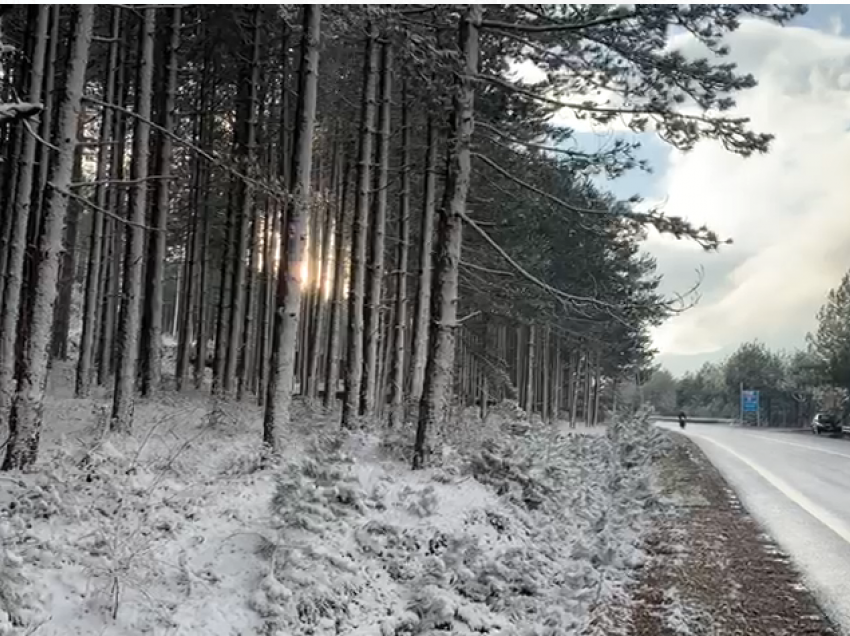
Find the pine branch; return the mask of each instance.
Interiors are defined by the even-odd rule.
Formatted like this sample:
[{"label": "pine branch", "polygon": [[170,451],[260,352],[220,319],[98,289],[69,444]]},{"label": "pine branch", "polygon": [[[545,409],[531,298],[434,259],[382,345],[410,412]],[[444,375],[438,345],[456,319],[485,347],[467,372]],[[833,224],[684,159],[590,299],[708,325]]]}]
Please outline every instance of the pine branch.
[{"label": "pine branch", "polygon": [[461,260],[461,266],[486,273],[495,274],[493,275],[509,276],[513,277],[515,274],[509,271],[493,269],[471,263],[467,261]]},{"label": "pine branch", "polygon": [[281,201],[288,199],[287,194],[281,192],[279,188],[272,187],[266,183],[252,178],[233,168],[225,162],[199,147],[190,141],[170,131],[149,119],[142,117],[133,111],[115,104],[108,103],[89,95],[83,95],[83,101],[105,108],[109,108],[144,122],[159,132],[167,136],[177,143],[198,154],[235,177],[263,191],[274,199]]},{"label": "pine branch", "polygon": [[542,103],[581,112],[593,113],[610,116],[620,115],[629,116],[673,117],[682,120],[714,125],[721,121],[737,124],[745,124],[750,122],[750,118],[733,118],[720,120],[706,116],[684,113],[651,106],[638,107],[613,107],[601,106],[590,103],[582,103],[568,102],[538,94],[530,90],[524,89],[506,80],[491,75],[479,74],[477,78]]},{"label": "pine branch", "polygon": [[595,304],[609,308],[614,306],[597,299],[575,296],[562,291],[546,283],[529,272],[518,263],[494,240],[481,228],[464,212],[460,212],[461,219],[468,225],[506,261],[510,265],[523,277],[541,289],[564,301]]},{"label": "pine branch", "polygon": [[519,31],[529,33],[547,33],[579,31],[595,27],[608,25],[616,23],[632,18],[637,17],[637,12],[627,12],[615,13],[610,15],[580,23],[565,23],[533,24],[510,23],[497,21],[484,20],[481,24],[482,28],[497,29],[509,31]]},{"label": "pine branch", "polygon": [[553,195],[516,177],[507,170],[488,157],[478,152],[472,152],[471,154],[486,163],[504,177],[526,189],[533,192],[554,203],[572,212],[579,214],[590,214],[616,216],[609,210],[598,210],[582,208],[572,205]]},{"label": "pine branch", "polygon": [[670,234],[679,239],[687,237],[693,240],[706,250],[715,250],[722,244],[732,244],[732,239],[722,240],[704,226],[696,228],[680,217],[668,217],[653,210],[648,213],[641,213],[632,211],[624,212],[617,212],[610,210],[596,210],[576,207],[560,198],[518,178],[489,158],[476,151],[472,155],[483,161],[507,179],[569,211],[578,214],[607,215],[612,218],[626,219],[644,225],[651,225],[662,234]]},{"label": "pine branch", "polygon": [[155,232],[166,231],[147,226],[143,224],[139,224],[115,214],[107,210],[96,205],[86,198],[73,192],[55,187],[53,183],[48,182],[48,186],[61,194],[81,203],[95,212],[106,216],[114,220],[127,225],[140,228],[147,231]]}]

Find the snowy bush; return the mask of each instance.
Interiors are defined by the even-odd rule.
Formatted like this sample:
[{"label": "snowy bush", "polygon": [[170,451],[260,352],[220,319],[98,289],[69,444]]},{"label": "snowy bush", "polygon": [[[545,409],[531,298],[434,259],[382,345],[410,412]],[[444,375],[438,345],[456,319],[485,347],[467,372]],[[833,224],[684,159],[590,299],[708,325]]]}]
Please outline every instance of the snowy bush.
[{"label": "snowy bush", "polygon": [[[265,616],[270,635],[351,633],[364,636],[459,634],[510,634],[542,636],[622,633],[625,620],[612,609],[624,605],[630,573],[641,564],[640,537],[654,500],[648,484],[651,459],[663,450],[663,440],[645,419],[618,422],[605,436],[564,434],[539,422],[495,417],[478,448],[443,453],[444,464],[457,467],[456,475],[442,469],[413,473],[395,464],[361,464],[343,450],[365,449],[367,435],[320,435],[310,451],[281,466],[272,505],[274,538],[268,540],[269,569],[254,597],[254,607]],[[377,443],[388,451],[386,439]]]}]

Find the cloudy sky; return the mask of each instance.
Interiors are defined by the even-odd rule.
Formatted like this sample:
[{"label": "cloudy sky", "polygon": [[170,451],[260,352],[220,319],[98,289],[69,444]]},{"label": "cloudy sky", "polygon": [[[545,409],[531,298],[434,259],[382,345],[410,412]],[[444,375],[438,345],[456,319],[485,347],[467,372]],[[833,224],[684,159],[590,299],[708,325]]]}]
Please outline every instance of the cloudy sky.
[{"label": "cloudy sky", "polygon": [[[777,136],[770,154],[742,160],[713,143],[705,141],[687,155],[673,151],[653,137],[647,136],[642,153],[656,167],[652,175],[636,173],[606,185],[622,196],[638,193],[649,201],[661,202],[668,215],[681,215],[735,241],[718,253],[706,254],[695,244],[656,237],[647,242],[646,249],[656,256],[666,292],[687,291],[697,279],[697,270],[704,270],[698,306],[671,320],[654,334],[663,364],[678,374],[701,365],[706,360],[720,360],[744,341],[758,339],[775,348],[791,349],[803,345],[805,334],[814,327],[814,317],[828,290],[837,284],[850,263],[850,6],[817,5],[791,26],[782,28],[759,21],[749,21],[729,37],[733,60],[759,80],[759,86],[738,96],[738,111],[750,117],[754,128]],[[694,50],[694,44],[683,39],[680,46]]]}]

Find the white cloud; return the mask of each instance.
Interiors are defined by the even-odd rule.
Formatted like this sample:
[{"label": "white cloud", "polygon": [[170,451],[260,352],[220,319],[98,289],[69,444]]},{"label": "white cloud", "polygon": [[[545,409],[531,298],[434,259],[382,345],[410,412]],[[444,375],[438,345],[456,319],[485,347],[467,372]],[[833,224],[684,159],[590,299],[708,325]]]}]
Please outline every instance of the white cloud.
[{"label": "white cloud", "polygon": [[[747,21],[729,39],[733,60],[759,80],[759,86],[739,96],[739,112],[751,117],[753,128],[777,135],[770,155],[743,159],[733,156],[714,143],[705,142],[688,154],[672,152],[662,188],[669,195],[665,210],[704,224],[736,242],[720,256],[701,256],[698,248],[691,246],[693,257],[664,241],[654,241],[647,246],[657,255],[661,271],[673,276],[684,266],[691,270],[701,262],[706,269],[706,295],[698,307],[666,323],[656,334],[656,344],[665,354],[682,355],[717,352],[756,337],[778,347],[800,344],[826,294],[850,266],[850,198],[847,185],[850,172],[850,39],[799,27],[781,28],[761,21]],[[683,48],[695,50],[695,45],[682,40]]]}]

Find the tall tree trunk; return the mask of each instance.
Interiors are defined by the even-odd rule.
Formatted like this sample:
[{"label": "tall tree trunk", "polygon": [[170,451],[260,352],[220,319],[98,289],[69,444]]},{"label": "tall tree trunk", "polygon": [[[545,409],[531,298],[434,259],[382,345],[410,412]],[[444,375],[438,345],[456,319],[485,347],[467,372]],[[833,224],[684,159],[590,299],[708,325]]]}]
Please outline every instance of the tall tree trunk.
[{"label": "tall tree trunk", "polygon": [[[171,158],[173,146],[169,133],[173,132],[175,121],[174,117],[177,83],[177,52],[180,43],[181,9],[177,7],[168,9],[166,15],[169,26],[163,58],[163,75],[161,100],[159,104],[160,125],[168,132],[159,134],[158,145],[160,154],[158,161],[160,177],[155,183],[155,195],[151,217],[152,221],[151,233],[148,242],[148,262],[146,270],[145,311],[144,328],[142,338],[142,364],[141,393],[147,397],[157,391],[161,383],[162,363],[163,283],[164,285],[168,211],[170,200]],[[179,298],[179,286],[177,292]]]},{"label": "tall tree trunk", "polygon": [[[282,26],[282,34],[280,68],[280,107],[278,124],[277,157],[278,175],[286,192],[290,191],[291,173],[291,145],[292,141],[289,81],[289,69],[290,57],[289,53],[290,29],[285,19]],[[267,322],[266,345],[261,363],[263,380],[258,391],[258,402],[263,405],[266,397],[270,363],[270,350],[275,321],[277,279],[280,272],[280,266],[275,267],[274,255],[279,253],[281,259],[285,257],[284,246],[279,230],[284,224],[287,212],[287,201],[278,201],[279,207],[273,211],[271,249],[266,316],[263,319]]]},{"label": "tall tree trunk", "polygon": [[432,298],[431,327],[428,359],[418,421],[412,465],[414,469],[423,468],[426,456],[428,431],[436,426],[449,393],[454,357],[454,345],[457,316],[458,281],[462,236],[462,217],[465,213],[466,203],[471,177],[471,141],[474,125],[474,105],[475,83],[478,72],[479,42],[479,27],[483,13],[481,5],[469,5],[461,19],[460,32],[460,46],[462,53],[463,70],[457,77],[457,82],[451,131],[452,135],[444,205],[441,211],[437,247],[434,293]]},{"label": "tall tree trunk", "polygon": [[118,344],[118,356],[113,403],[111,428],[118,432],[130,432],[132,422],[140,324],[144,246],[144,228],[147,199],[150,135],[150,124],[152,93],[154,43],[156,20],[156,8],[144,8],[143,20],[140,25],[140,46],[136,103],[137,118],[134,123],[133,148],[133,159],[131,165],[131,177],[136,183],[133,189],[128,215],[130,223],[127,227]]},{"label": "tall tree trunk", "polygon": [[[231,287],[232,298],[230,316],[228,323],[227,348],[222,387],[225,394],[231,394],[237,374],[237,369],[244,317],[246,293],[246,254],[253,213],[253,187],[247,181],[240,179],[237,184],[236,204],[237,208],[236,222],[236,236],[233,275]],[[250,11],[251,21],[251,44],[246,56],[247,62],[239,80],[245,84],[239,89],[244,97],[242,121],[243,129],[238,157],[238,163],[243,173],[252,173],[256,147],[256,135],[258,108],[258,93],[260,81],[260,33],[259,22],[260,16],[259,5],[253,5]]]},{"label": "tall tree trunk", "polygon": [[[73,199],[69,201],[64,238],[64,249],[60,262],[57,300],[55,304],[51,342],[51,355],[53,359],[68,360],[68,344],[75,278],[77,241],[81,211],[81,204]],[[72,170],[72,182],[80,182],[83,176],[82,163],[82,149],[78,146],[75,152],[74,166]],[[78,126],[79,141],[83,141],[82,126]]]},{"label": "tall tree trunk", "polygon": [[525,383],[526,381],[524,409],[529,416],[533,413],[535,405],[535,384],[536,362],[535,358],[536,350],[536,329],[533,324],[527,327],[528,339],[527,339],[526,368]]},{"label": "tall tree trunk", "polygon": [[[195,261],[198,265],[198,293],[195,336],[195,360],[193,374],[195,388],[199,390],[203,387],[206,374],[207,348],[210,331],[210,322],[206,296],[208,289],[209,267],[208,257],[210,213],[209,187],[211,182],[212,166],[201,161],[198,167],[201,171],[199,181],[201,193],[199,198],[200,210],[200,220]],[[205,148],[211,146],[213,131],[213,115],[206,107],[211,101],[216,92],[215,67],[212,67],[212,73],[203,75],[202,92],[201,100],[204,107],[201,111],[201,146]],[[205,69],[213,65],[212,46],[208,44],[205,53]]]},{"label": "tall tree trunk", "polygon": [[369,224],[369,201],[371,182],[371,168],[376,102],[378,59],[377,33],[374,25],[370,25],[365,48],[364,76],[359,137],[359,151],[357,171],[357,188],[352,235],[351,278],[349,297],[347,353],[345,363],[345,395],[342,412],[342,427],[352,428],[358,415],[363,376],[364,299],[367,235]]},{"label": "tall tree trunk", "polygon": [[577,425],[577,421],[579,397],[579,389],[582,370],[582,355],[580,350],[576,350],[572,357],[574,361],[571,365],[571,370],[569,383],[570,401],[570,425],[572,429]]},{"label": "tall tree trunk", "polygon": [[434,229],[434,222],[436,207],[436,178],[438,145],[437,140],[437,130],[433,117],[429,114],[427,122],[427,146],[425,160],[423,207],[421,212],[418,281],[418,286],[413,315],[411,364],[410,399],[416,404],[421,400],[428,352],[429,322],[431,290]]},{"label": "tall tree trunk", "polygon": [[555,338],[554,345],[554,353],[550,377],[551,379],[550,384],[549,395],[550,399],[549,414],[552,421],[557,421],[560,415],[561,401],[561,375],[562,371],[560,342]]},{"label": "tall tree trunk", "polygon": [[541,391],[541,414],[544,421],[548,423],[552,422],[552,413],[550,396],[551,388],[552,357],[551,354],[551,333],[548,325],[544,331],[542,346],[540,350],[540,371],[541,381],[540,385]]},{"label": "tall tree trunk", "polygon": [[336,205],[336,214],[334,238],[334,265],[332,295],[329,323],[329,339],[325,373],[325,384],[324,407],[329,407],[335,402],[339,378],[339,359],[345,278],[345,233],[347,202],[349,190],[349,173],[350,169],[349,160],[346,158],[344,167],[338,174]]},{"label": "tall tree trunk", "polygon": [[368,320],[365,329],[365,349],[364,372],[361,405],[361,415],[371,415],[374,411],[378,390],[378,372],[379,352],[381,339],[382,295],[385,264],[385,235],[386,229],[390,134],[391,126],[392,72],[392,50],[389,44],[382,44],[380,84],[381,98],[377,138],[377,172],[375,180],[376,188],[372,201],[371,229],[370,236],[371,260],[368,270],[368,280],[366,302]]},{"label": "tall tree trunk", "polygon": [[333,207],[336,202],[336,186],[342,166],[341,159],[342,154],[340,146],[335,143],[332,147],[332,166],[325,196],[326,200],[324,207],[324,226],[322,232],[322,247],[319,262],[319,273],[316,287],[317,295],[313,332],[311,337],[312,345],[310,368],[308,375],[310,382],[310,388],[309,397],[313,398],[317,396],[320,376],[319,369],[322,356],[327,357],[326,339],[325,334],[328,299],[326,293],[328,285],[332,283],[331,254],[334,211]]},{"label": "tall tree trunk", "polygon": [[285,234],[289,242],[279,281],[271,364],[264,418],[264,441],[274,453],[279,453],[283,447],[282,432],[289,426],[293,376],[295,369],[295,349],[301,298],[300,271],[310,213],[310,195],[313,141],[318,81],[321,5],[304,5],[295,138],[291,173],[293,178],[292,205],[288,215]]},{"label": "tall tree trunk", "polygon": [[250,390],[253,372],[254,332],[254,316],[256,304],[256,273],[258,269],[262,226],[259,215],[254,213],[250,232],[249,257],[249,266],[246,275],[245,310],[244,310],[240,351],[237,374],[237,400],[242,400],[246,389]]},{"label": "tall tree trunk", "polygon": [[402,84],[402,114],[401,187],[398,226],[398,243],[396,263],[396,274],[394,324],[394,345],[393,350],[390,407],[388,426],[397,428],[402,422],[404,411],[404,377],[406,357],[407,333],[407,272],[410,241],[410,199],[411,195],[410,170],[410,126],[407,81]]},{"label": "tall tree trunk", "polygon": [[592,425],[597,426],[599,419],[599,414],[601,391],[601,353],[597,351],[594,373],[594,399],[593,412]]},{"label": "tall tree trunk", "polygon": [[79,5],[75,7],[70,46],[70,62],[59,112],[56,142],[57,150],[52,169],[43,232],[40,243],[40,255],[32,294],[34,298],[31,329],[23,351],[23,363],[10,417],[10,435],[2,470],[28,469],[36,462],[42,424],[44,393],[47,381],[48,351],[54,305],[56,299],[59,262],[62,249],[62,237],[68,205],[68,189],[71,179],[77,134],[77,127],[92,35],[94,5]]},{"label": "tall tree trunk", "polygon": [[[94,212],[92,219],[89,262],[87,269],[83,312],[81,341],[76,370],[75,395],[81,398],[88,397],[91,387],[95,340],[101,296],[101,274],[103,255],[103,245],[104,216],[99,212]],[[113,138],[114,112],[105,106],[102,110],[99,138],[101,144],[98,149],[94,202],[98,209],[103,210],[107,204],[107,187],[105,182],[109,174],[109,143]],[[115,100],[116,78],[121,20],[121,9],[117,7],[112,10],[111,25],[111,40],[109,44],[108,61],[104,73],[104,101],[112,104]]]},{"label": "tall tree trunk", "polygon": [[[14,392],[15,355],[23,285],[24,259],[26,251],[27,230],[31,212],[32,191],[37,146],[35,137],[26,134],[21,140],[22,146],[18,160],[16,194],[14,205],[9,206],[10,218],[8,251],[3,251],[0,258],[6,261],[6,284],[3,290],[2,306],[3,310],[0,321],[0,426],[7,422]],[[41,98],[44,65],[47,43],[49,5],[39,5],[27,96],[30,102],[39,103]],[[75,135],[68,142],[72,148],[76,139]]]},{"label": "tall tree trunk", "polygon": [[[98,384],[105,387],[113,375],[117,358],[114,345],[122,271],[122,238],[125,228],[119,221],[121,211],[124,207],[125,196],[123,188],[113,187],[108,192],[109,209],[118,216],[114,219],[108,219],[104,244],[108,249],[104,275],[102,319],[98,349]],[[110,178],[114,181],[122,181],[124,176],[125,136],[128,119],[120,112],[115,112],[114,117],[115,138],[118,142],[113,145],[110,163]],[[119,63],[117,84],[121,88],[116,90],[116,96],[120,96],[120,106],[126,102],[127,84],[123,59]],[[123,47],[119,51],[119,58],[123,58]]]},{"label": "tall tree trunk", "polygon": [[[175,369],[176,391],[182,391],[186,382],[191,358],[193,329],[197,323],[199,296],[204,296],[200,290],[201,242],[203,238],[201,234],[202,202],[205,196],[203,175],[206,159],[196,154],[193,159],[191,200],[192,210],[190,236],[188,251],[190,256],[184,281],[185,293],[184,309],[179,319],[177,350]],[[204,93],[207,81],[207,70],[205,66],[202,71],[201,86],[196,95],[197,114],[193,132],[195,145],[203,146],[202,138],[204,125],[203,121],[205,108]]]}]

